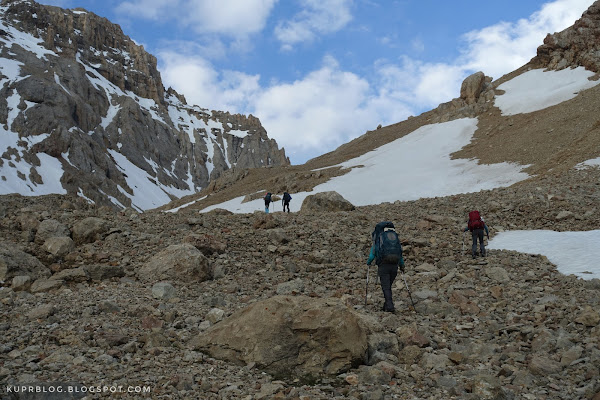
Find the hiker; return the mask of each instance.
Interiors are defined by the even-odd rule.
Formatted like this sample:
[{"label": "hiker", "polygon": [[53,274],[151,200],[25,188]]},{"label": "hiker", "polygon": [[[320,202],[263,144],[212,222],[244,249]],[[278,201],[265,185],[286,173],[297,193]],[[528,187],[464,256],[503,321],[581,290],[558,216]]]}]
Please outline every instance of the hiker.
[{"label": "hiker", "polygon": [[382,310],[386,312],[395,312],[392,296],[392,285],[398,273],[398,267],[404,273],[404,261],[402,255],[402,247],[392,222],[388,221],[384,221],[377,224],[372,234],[373,245],[372,245],[367,263],[369,267],[374,259],[378,267],[378,274],[384,297],[384,304]]},{"label": "hiker", "polygon": [[265,213],[269,213],[269,208],[271,201],[272,194],[269,192],[267,192],[264,197],[265,207]]},{"label": "hiker", "polygon": [[287,212],[289,213],[290,211],[289,204],[292,198],[290,194],[286,191],[287,192],[284,192],[282,200],[283,208],[283,212],[285,212],[287,206]]},{"label": "hiker", "polygon": [[489,232],[488,228],[483,219],[480,215],[479,211],[475,210],[469,213],[469,217],[467,225],[463,232],[471,231],[472,235],[472,257],[474,260],[477,256],[477,242],[479,239],[481,257],[485,257],[486,255],[484,243],[484,230],[489,241]]}]

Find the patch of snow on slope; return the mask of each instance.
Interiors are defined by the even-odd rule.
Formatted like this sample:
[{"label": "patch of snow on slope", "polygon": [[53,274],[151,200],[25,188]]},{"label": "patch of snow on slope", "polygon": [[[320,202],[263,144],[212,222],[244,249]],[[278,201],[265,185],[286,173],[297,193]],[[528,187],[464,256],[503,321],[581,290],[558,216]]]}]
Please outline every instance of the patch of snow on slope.
[{"label": "patch of snow on slope", "polygon": [[[471,118],[424,126],[405,136],[356,158],[340,164],[343,168],[353,168],[350,172],[315,187],[312,192],[292,193],[293,199],[290,205],[290,211],[299,211],[304,198],[317,192],[336,191],[353,204],[357,206],[362,206],[387,202],[416,200],[420,198],[452,195],[509,186],[516,182],[529,178],[528,174],[520,172],[525,166],[507,163],[487,165],[479,165],[476,160],[450,159],[450,155],[469,143],[477,127],[477,119]],[[244,196],[207,208],[203,212],[216,208],[222,208],[239,213],[253,212],[265,208],[262,199],[241,203]],[[275,204],[276,211],[280,204]]]},{"label": "patch of snow on slope", "polygon": [[546,256],[552,263],[556,265],[559,272],[566,275],[573,274],[584,279],[600,278],[600,266],[598,262],[600,255],[600,230],[572,232],[559,232],[548,230],[528,230],[500,232],[488,243],[488,249],[500,249],[511,250],[531,254],[540,254]]},{"label": "patch of snow on slope", "polygon": [[503,115],[512,115],[537,111],[563,102],[572,99],[581,91],[592,87],[600,83],[600,80],[591,81],[587,78],[594,76],[594,72],[588,71],[582,67],[572,69],[565,69],[558,71],[545,71],[541,69],[530,70],[500,85],[498,89],[506,91],[501,95],[496,95],[495,104],[501,111]]}]

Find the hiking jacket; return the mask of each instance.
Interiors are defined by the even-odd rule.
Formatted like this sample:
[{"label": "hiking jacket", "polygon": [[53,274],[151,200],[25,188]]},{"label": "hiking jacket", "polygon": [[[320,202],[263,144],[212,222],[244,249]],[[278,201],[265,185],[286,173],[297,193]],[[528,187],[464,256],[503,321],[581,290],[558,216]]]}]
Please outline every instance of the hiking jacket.
[{"label": "hiking jacket", "polygon": [[[376,259],[377,255],[377,247],[373,244],[370,251],[369,257],[367,261],[367,265],[371,265],[372,261]],[[404,256],[400,255],[399,266],[402,268],[400,269],[404,269],[404,262],[403,257]]]}]

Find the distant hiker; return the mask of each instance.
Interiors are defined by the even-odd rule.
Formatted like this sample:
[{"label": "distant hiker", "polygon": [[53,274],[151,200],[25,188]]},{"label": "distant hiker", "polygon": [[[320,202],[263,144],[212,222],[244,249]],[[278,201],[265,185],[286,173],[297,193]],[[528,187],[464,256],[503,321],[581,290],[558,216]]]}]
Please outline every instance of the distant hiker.
[{"label": "distant hiker", "polygon": [[282,200],[283,208],[283,212],[285,212],[287,206],[287,212],[289,213],[290,211],[289,204],[292,198],[290,194],[286,191],[287,192],[284,192]]},{"label": "distant hiker", "polygon": [[269,213],[269,208],[272,198],[272,194],[269,192],[267,192],[264,197],[265,207],[265,213]]},{"label": "distant hiker", "polygon": [[378,267],[378,273],[384,297],[384,304],[382,310],[388,312],[394,312],[395,310],[392,298],[392,285],[398,273],[398,266],[403,273],[404,271],[404,261],[402,255],[402,247],[393,223],[388,221],[384,221],[377,224],[372,234],[373,245],[372,245],[367,263],[369,267],[374,259]]},{"label": "distant hiker", "polygon": [[481,256],[484,257],[486,255],[484,243],[484,229],[489,241],[489,232],[488,228],[483,219],[480,215],[479,211],[475,210],[469,213],[469,217],[467,225],[463,232],[471,231],[472,235],[472,257],[474,260],[477,256],[477,241],[479,240]]}]

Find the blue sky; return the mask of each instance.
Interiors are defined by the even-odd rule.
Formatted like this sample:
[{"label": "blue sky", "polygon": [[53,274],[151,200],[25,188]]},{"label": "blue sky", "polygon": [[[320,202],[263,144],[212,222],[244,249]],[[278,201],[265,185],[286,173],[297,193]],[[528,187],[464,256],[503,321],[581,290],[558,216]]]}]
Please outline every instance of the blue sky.
[{"label": "blue sky", "polygon": [[41,0],[41,4],[50,4],[68,8],[82,7],[120,25],[125,33],[157,58],[164,85],[184,94],[188,103],[206,108],[258,116],[269,135],[284,147],[294,165],[334,149],[380,124],[389,125],[431,109],[458,96],[462,79],[479,70],[496,79],[526,63],[532,57],[546,35],[567,28],[592,4],[594,0],[520,0],[456,1],[290,0]]}]

